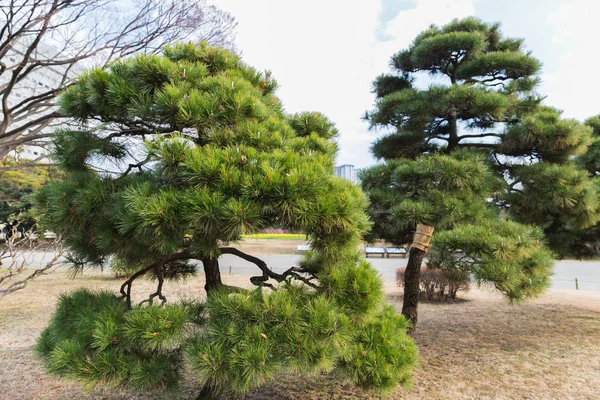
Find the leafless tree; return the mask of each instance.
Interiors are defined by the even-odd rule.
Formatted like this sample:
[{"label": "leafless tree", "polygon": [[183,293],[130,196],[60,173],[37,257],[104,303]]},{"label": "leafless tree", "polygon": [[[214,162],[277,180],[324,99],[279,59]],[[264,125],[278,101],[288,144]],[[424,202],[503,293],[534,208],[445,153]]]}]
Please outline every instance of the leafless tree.
[{"label": "leafless tree", "polygon": [[47,240],[40,240],[37,235],[31,232],[19,233],[18,226],[13,226],[3,232],[5,243],[0,246],[0,301],[5,296],[25,288],[29,282],[38,277],[48,273],[53,269],[62,264],[66,264],[63,258],[64,250],[62,241],[57,237]]},{"label": "leafless tree", "polygon": [[[22,163],[7,162],[13,151],[22,145],[46,147],[55,127],[66,123],[57,111],[56,99],[61,90],[71,84],[73,77],[86,68],[93,66],[106,66],[113,61],[137,53],[156,53],[166,44],[184,40],[205,40],[214,45],[233,48],[233,30],[236,24],[233,16],[201,0],[0,0],[0,172],[30,166],[48,165],[43,155]],[[49,272],[64,261],[62,241],[42,242],[30,234],[23,237],[7,234],[7,241],[0,245],[0,298],[26,287],[28,282]]]},{"label": "leafless tree", "polygon": [[[69,85],[73,76],[84,68],[94,65],[105,66],[112,61],[138,52],[155,53],[166,44],[182,40],[206,40],[214,45],[232,47],[233,31],[236,24],[232,16],[201,0],[0,0],[0,100],[2,104],[0,118],[0,159],[4,159],[11,151],[24,144],[32,146],[46,146],[54,125],[63,123],[55,106],[56,97],[60,90]],[[43,156],[26,164],[43,165]],[[16,168],[3,166],[0,170]]]}]

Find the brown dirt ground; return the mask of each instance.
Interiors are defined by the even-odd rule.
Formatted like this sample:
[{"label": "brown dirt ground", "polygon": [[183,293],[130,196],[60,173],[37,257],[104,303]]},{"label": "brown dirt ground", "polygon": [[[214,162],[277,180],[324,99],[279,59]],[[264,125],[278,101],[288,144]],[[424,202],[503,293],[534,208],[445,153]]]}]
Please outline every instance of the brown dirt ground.
[{"label": "brown dirt ground", "polygon": [[[600,399],[600,293],[551,289],[543,298],[517,306],[507,305],[501,297],[489,291],[474,289],[462,296],[466,301],[451,304],[421,303],[420,308],[420,321],[415,339],[420,348],[420,363],[414,374],[411,389],[399,388],[390,395],[391,399]],[[118,289],[119,282],[112,279],[109,273],[89,273],[72,280],[65,280],[67,272],[59,271],[32,282],[25,290],[6,297],[0,303],[0,399],[54,399],[77,400],[100,399],[194,399],[197,392],[192,378],[187,379],[180,393],[171,395],[151,394],[133,395],[123,390],[98,388],[88,392],[77,384],[47,375],[32,352],[32,345],[50,317],[57,297],[61,292],[79,287]],[[376,394],[361,391],[335,377],[321,376],[297,379],[283,375],[273,383],[252,393],[247,399],[356,399],[379,398]],[[169,284],[166,290],[170,299],[195,296],[203,292],[203,277],[199,276],[185,283]],[[388,301],[401,309],[401,290],[391,281],[385,283]],[[245,285],[249,277],[238,275],[224,275],[227,285]],[[144,281],[134,285],[134,293],[149,293],[152,283]]]}]

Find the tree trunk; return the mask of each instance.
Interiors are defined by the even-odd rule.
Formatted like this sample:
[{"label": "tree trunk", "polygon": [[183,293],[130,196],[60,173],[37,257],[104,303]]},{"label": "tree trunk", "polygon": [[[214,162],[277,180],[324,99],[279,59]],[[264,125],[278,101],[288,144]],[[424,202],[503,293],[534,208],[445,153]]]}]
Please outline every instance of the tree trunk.
[{"label": "tree trunk", "polygon": [[[221,278],[219,267],[218,258],[204,258],[202,261],[204,269],[206,282],[205,287],[207,294],[223,285]],[[218,400],[222,398],[220,394],[207,382],[203,387],[196,400]]]},{"label": "tree trunk", "polygon": [[449,135],[448,146],[448,150],[451,151],[458,148],[459,144],[457,121],[456,117],[453,116],[448,118],[448,125]]},{"label": "tree trunk", "polygon": [[205,275],[206,280],[205,289],[207,293],[212,290],[219,288],[223,285],[221,278],[219,267],[218,258],[203,258],[202,261],[204,269]]},{"label": "tree trunk", "polygon": [[217,392],[207,383],[203,386],[203,387],[196,400],[217,400],[222,399],[222,396]]},{"label": "tree trunk", "polygon": [[410,251],[404,278],[404,295],[402,313],[412,325],[408,332],[413,333],[416,328],[418,317],[418,303],[419,297],[421,265],[424,257],[427,252],[434,229],[431,225],[418,224],[416,229]]},{"label": "tree trunk", "polygon": [[404,278],[404,293],[402,313],[411,323],[412,327],[408,332],[413,332],[416,326],[418,318],[418,306],[420,279],[420,274],[422,262],[426,252],[413,246],[410,251]]}]

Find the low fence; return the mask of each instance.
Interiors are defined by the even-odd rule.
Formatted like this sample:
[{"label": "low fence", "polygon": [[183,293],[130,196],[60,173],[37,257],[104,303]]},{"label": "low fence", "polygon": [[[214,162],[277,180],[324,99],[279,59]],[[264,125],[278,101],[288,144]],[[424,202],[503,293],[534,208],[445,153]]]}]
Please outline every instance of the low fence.
[{"label": "low fence", "polygon": [[573,279],[575,280],[569,279],[552,279],[553,282],[571,282],[573,283],[576,290],[579,290],[579,284],[581,283],[585,283],[600,284],[600,281],[593,281],[581,280],[577,278]]}]

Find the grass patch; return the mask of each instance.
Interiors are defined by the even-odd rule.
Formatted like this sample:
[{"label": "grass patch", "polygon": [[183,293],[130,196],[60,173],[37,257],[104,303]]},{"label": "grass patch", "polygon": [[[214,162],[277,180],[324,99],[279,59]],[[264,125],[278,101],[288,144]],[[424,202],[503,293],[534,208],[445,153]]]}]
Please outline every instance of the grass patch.
[{"label": "grass patch", "polygon": [[284,240],[306,240],[306,234],[278,234],[262,233],[260,234],[242,235],[242,239],[263,239]]}]

